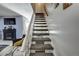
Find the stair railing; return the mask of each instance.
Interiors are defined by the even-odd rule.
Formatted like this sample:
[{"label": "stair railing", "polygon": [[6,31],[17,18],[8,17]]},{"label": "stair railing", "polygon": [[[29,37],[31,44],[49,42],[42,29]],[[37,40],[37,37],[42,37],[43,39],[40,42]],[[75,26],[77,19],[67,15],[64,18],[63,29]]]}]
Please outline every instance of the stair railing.
[{"label": "stair railing", "polygon": [[24,51],[26,56],[28,56],[30,53],[30,49],[32,37],[33,25],[35,18],[35,14],[33,13],[30,23],[27,33],[27,36],[24,38],[23,43],[21,49],[21,51]]}]

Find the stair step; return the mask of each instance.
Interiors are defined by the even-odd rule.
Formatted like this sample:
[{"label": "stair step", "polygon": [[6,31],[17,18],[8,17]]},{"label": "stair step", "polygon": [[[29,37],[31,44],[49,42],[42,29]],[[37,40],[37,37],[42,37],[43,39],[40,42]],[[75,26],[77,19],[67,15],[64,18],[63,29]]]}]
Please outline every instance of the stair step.
[{"label": "stair step", "polygon": [[37,16],[34,18],[45,18],[42,16]]},{"label": "stair step", "polygon": [[36,16],[44,16],[44,13],[35,13]]},{"label": "stair step", "polygon": [[35,26],[46,27],[48,25],[33,25]]},{"label": "stair step", "polygon": [[45,20],[35,20],[35,22],[43,22],[41,21],[46,22],[46,20]]},{"label": "stair step", "polygon": [[48,29],[33,29],[33,31],[48,31]]},{"label": "stair step", "polygon": [[33,36],[33,38],[49,38],[49,36]]},{"label": "stair step", "polygon": [[34,29],[33,33],[37,34],[41,34],[41,35],[45,34],[46,35],[50,33],[47,31],[37,31],[39,30],[35,31]]},{"label": "stair step", "polygon": [[36,40],[36,42],[35,40],[36,44],[44,44],[44,41],[42,40]]},{"label": "stair step", "polygon": [[44,18],[44,16],[37,16],[34,18]]},{"label": "stair step", "polygon": [[45,21],[47,20],[44,19],[35,19],[35,21],[42,21],[40,20]]},{"label": "stair step", "polygon": [[44,14],[42,13],[36,13],[36,16],[44,16]]},{"label": "stair step", "polygon": [[45,22],[33,22],[36,23],[47,23]]},{"label": "stair step", "polygon": [[45,18],[35,18],[35,20],[45,20]]},{"label": "stair step", "polygon": [[33,23],[35,24],[39,24],[40,25],[41,24],[46,25],[46,23]]},{"label": "stair step", "polygon": [[47,24],[39,24],[41,25],[38,24],[34,24],[34,26],[47,26]]},{"label": "stair step", "polygon": [[33,33],[49,33],[49,31],[33,31]]},{"label": "stair step", "polygon": [[[40,52],[45,52],[45,50],[31,50],[30,49],[31,53]],[[46,53],[48,53],[47,51]]]},{"label": "stair step", "polygon": [[47,23],[46,22],[44,23],[38,22],[40,23],[35,22],[34,24],[39,24],[40,25],[41,24],[46,25]]},{"label": "stair step", "polygon": [[49,37],[49,35],[31,35],[34,37],[39,37],[37,38],[41,37],[41,38],[45,37]]},{"label": "stair step", "polygon": [[48,24],[45,22],[36,22],[33,24],[40,24],[38,25],[43,24]]},{"label": "stair step", "polygon": [[49,35],[49,33],[33,33],[33,35],[40,35],[38,36],[43,35]]},{"label": "stair step", "polygon": [[36,42],[31,44],[50,44],[51,42],[51,40],[47,41],[41,40],[32,40],[32,42]]},{"label": "stair step", "polygon": [[47,27],[34,27],[34,29],[47,29]]},{"label": "stair step", "polygon": [[49,38],[48,34],[47,36],[34,36],[33,34],[33,38]]},{"label": "stair step", "polygon": [[35,21],[46,21],[45,18],[36,18]]},{"label": "stair step", "polygon": [[47,27],[47,25],[43,26],[36,26],[36,25],[33,27]]},{"label": "stair step", "polygon": [[34,51],[37,53],[45,53],[45,50],[36,50],[38,51]]},{"label": "stair step", "polygon": [[47,27],[47,24],[45,23],[34,23],[34,26],[43,26],[41,25],[45,26],[46,25]]},{"label": "stair step", "polygon": [[29,49],[34,50],[53,50],[53,47],[49,44],[31,44],[31,48]]},{"label": "stair step", "polygon": [[40,15],[41,16],[37,16],[34,18],[44,18],[44,16]]},{"label": "stair step", "polygon": [[32,41],[36,41],[40,40],[45,41],[52,41],[48,38],[32,38]]},{"label": "stair step", "polygon": [[34,21],[37,22],[47,22],[44,20],[42,21]]},{"label": "stair step", "polygon": [[36,52],[38,53],[30,53],[30,56],[54,56],[53,53],[46,53],[42,52],[44,53],[40,52],[41,53]]}]

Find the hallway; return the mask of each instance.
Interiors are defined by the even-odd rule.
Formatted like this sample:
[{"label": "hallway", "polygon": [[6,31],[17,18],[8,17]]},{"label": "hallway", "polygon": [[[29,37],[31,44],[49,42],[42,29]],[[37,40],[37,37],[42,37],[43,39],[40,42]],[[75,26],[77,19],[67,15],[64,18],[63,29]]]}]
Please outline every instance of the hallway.
[{"label": "hallway", "polygon": [[51,39],[49,37],[49,33],[46,22],[45,18],[43,13],[36,13],[36,15],[33,27],[33,31],[32,42],[30,50],[31,50],[30,55],[33,56],[53,56],[52,50],[53,52],[53,47],[51,45]]}]

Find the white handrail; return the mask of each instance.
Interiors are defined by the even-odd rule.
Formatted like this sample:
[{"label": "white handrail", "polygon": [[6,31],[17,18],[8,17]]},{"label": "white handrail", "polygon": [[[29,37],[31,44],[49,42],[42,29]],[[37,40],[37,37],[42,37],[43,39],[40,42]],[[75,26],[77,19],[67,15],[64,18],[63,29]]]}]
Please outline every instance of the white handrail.
[{"label": "white handrail", "polygon": [[35,13],[34,15],[33,13],[32,18],[29,25],[27,36],[24,38],[22,46],[20,51],[24,51],[25,53],[25,55],[29,55],[30,51],[30,48],[32,36],[33,26],[34,21],[35,17]]}]

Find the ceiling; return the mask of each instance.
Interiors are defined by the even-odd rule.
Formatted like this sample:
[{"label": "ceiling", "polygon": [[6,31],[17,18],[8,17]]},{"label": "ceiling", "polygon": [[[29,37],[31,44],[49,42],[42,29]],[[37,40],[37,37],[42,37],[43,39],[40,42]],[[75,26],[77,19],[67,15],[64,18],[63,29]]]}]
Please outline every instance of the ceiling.
[{"label": "ceiling", "polygon": [[6,7],[3,7],[1,4],[0,6],[0,16],[19,16],[19,14],[11,10]]}]

